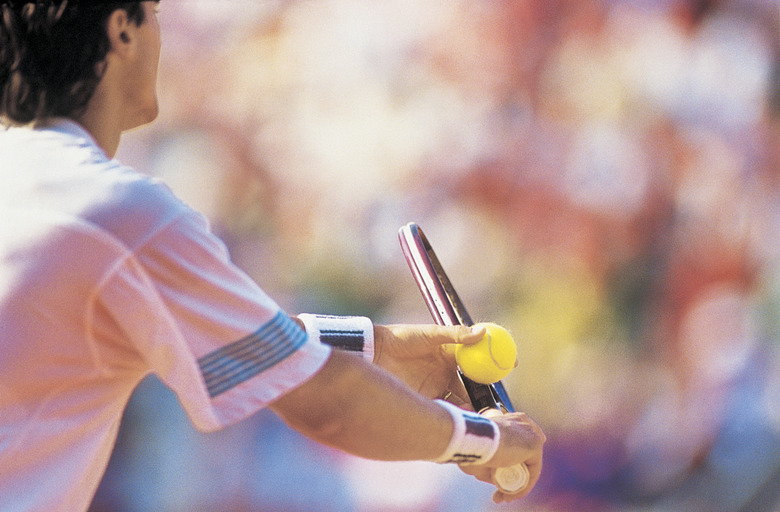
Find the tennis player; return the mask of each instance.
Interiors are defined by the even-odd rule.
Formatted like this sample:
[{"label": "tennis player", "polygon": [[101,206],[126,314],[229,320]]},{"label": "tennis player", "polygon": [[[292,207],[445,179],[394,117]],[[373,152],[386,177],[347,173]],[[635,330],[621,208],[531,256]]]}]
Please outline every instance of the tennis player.
[{"label": "tennis player", "polygon": [[481,336],[464,327],[398,325],[380,326],[363,317],[289,316],[231,261],[224,245],[210,231],[205,218],[181,202],[164,185],[113,160],[122,132],[152,122],[158,114],[156,86],[160,38],[155,1],[127,2],[88,0],[0,0],[0,247],[0,510],[87,510],[105,470],[127,402],[142,377],[154,372],[176,395],[197,429],[216,431],[268,406],[291,427],[316,441],[362,457],[383,460],[425,460],[456,463],[481,480],[490,481],[493,468],[525,462],[531,471],[531,486],[517,495],[494,494],[496,502],[525,496],[540,476],[544,435],[528,416],[519,413],[489,420],[436,398],[451,390],[463,401],[465,394],[454,378],[454,362],[440,349],[443,343],[473,343]]}]

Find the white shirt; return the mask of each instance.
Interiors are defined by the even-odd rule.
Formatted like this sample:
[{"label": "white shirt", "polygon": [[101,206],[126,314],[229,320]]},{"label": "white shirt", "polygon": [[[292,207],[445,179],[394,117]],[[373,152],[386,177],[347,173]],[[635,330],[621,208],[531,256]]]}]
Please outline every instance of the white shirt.
[{"label": "white shirt", "polygon": [[231,263],[224,245],[210,233],[205,219],[174,197],[165,186],[107,158],[87,132],[73,122],[62,120],[42,129],[14,128],[0,131],[0,402],[0,510],[86,510],[101,479],[114,444],[123,410],[135,386],[152,371],[174,391],[196,427],[205,431],[218,429],[252,414],[315,374],[327,359],[331,349],[299,329],[255,283]]}]

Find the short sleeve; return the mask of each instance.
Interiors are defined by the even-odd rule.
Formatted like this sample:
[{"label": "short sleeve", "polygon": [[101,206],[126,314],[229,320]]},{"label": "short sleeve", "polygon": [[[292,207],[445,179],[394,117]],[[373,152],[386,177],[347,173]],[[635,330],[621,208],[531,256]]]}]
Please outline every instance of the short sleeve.
[{"label": "short sleeve", "polygon": [[[256,283],[230,261],[228,252],[220,240],[211,233],[204,218],[191,210],[176,218],[130,254],[120,263],[100,289],[98,298],[99,310],[110,316],[133,351],[139,354],[144,364],[175,392],[196,427],[202,430],[214,430],[244,418],[267,405],[304,382],[320,369],[330,354],[329,347],[310,337],[263,292]],[[113,350],[107,358],[122,352]]]}]

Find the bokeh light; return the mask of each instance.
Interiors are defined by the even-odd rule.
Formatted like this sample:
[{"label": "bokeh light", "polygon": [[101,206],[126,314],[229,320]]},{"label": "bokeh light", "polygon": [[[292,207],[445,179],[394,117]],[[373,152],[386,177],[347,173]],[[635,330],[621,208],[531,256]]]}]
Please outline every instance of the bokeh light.
[{"label": "bokeh light", "polygon": [[396,229],[413,220],[422,226],[474,318],[504,323],[518,337],[520,366],[505,382],[514,401],[540,423],[548,435],[544,475],[535,491],[521,503],[499,507],[490,503],[491,489],[452,468],[423,463],[372,463],[321,447],[290,431],[268,411],[216,435],[195,433],[174,397],[153,378],[144,382],[131,401],[109,469],[91,511],[428,511],[467,512],[495,510],[736,512],[780,510],[780,60],[780,7],[775,0],[516,0],[321,0],[315,1],[191,0],[161,2],[163,48],[159,88],[162,111],[157,123],[125,136],[118,159],[167,181],[182,198],[207,215],[237,262],[290,313],[367,314],[379,323],[431,321],[398,247]]}]

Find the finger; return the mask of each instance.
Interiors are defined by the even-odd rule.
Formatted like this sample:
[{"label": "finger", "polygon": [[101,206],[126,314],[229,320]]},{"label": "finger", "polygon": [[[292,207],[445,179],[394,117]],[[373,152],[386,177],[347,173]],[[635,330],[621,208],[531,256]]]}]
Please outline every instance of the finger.
[{"label": "finger", "polygon": [[443,354],[449,358],[452,357],[454,360],[457,344],[453,343],[446,343],[441,345],[441,350],[442,354]]},{"label": "finger", "polygon": [[527,496],[535,486],[539,479],[539,475],[538,472],[532,473],[530,468],[528,472],[532,475],[525,487],[514,493],[504,492],[501,488],[497,488],[493,496],[493,501],[497,503],[513,501]]},{"label": "finger", "polygon": [[503,492],[499,490],[496,490],[493,495],[493,503],[507,503],[521,498],[525,496],[525,493],[512,494],[508,494]]},{"label": "finger", "polygon": [[486,483],[493,484],[492,473],[491,469],[482,465],[459,465],[460,470],[466,474],[470,475],[481,481]]},{"label": "finger", "polygon": [[463,409],[473,411],[473,406],[466,390],[461,380],[453,367],[451,370],[447,371],[445,384],[440,388],[434,388],[432,396],[445,400]]},{"label": "finger", "polygon": [[462,409],[467,410],[474,412],[473,406],[470,402],[463,399],[453,394],[448,400],[451,403]]},{"label": "finger", "polygon": [[[482,465],[459,465],[459,468],[466,474],[470,475],[483,482],[495,485],[493,477],[493,469]],[[526,487],[522,490],[516,493],[507,493],[497,489],[493,495],[493,501],[497,503],[514,501],[523,497],[530,493],[538,479],[538,474],[535,479]]]},{"label": "finger", "polygon": [[472,411],[474,410],[471,400],[460,378],[453,368],[447,389],[452,393],[448,401],[461,408]]},{"label": "finger", "polygon": [[479,342],[484,336],[486,332],[485,327],[449,326],[437,326],[431,331],[431,335],[426,339],[430,345],[439,345],[441,354],[447,359],[454,361],[456,349],[457,345],[470,345]]},{"label": "finger", "polygon": [[384,351],[384,345],[393,347],[395,357],[402,353],[409,357],[419,357],[426,354],[437,354],[445,358],[454,360],[454,345],[477,343],[484,335],[486,331],[481,327],[458,326],[445,326],[430,324],[407,325],[397,324],[398,325],[375,326],[375,344],[377,352],[375,361],[379,359]]},{"label": "finger", "polygon": [[496,490],[493,495],[493,501],[496,503],[509,502],[523,498],[529,494],[534,487],[530,485],[523,490],[517,493],[510,494],[504,492],[499,489]]},{"label": "finger", "polygon": [[426,340],[429,345],[433,345],[462,344],[467,345],[476,343],[482,339],[486,333],[485,326],[465,326],[461,325],[451,326],[430,325],[428,329]]},{"label": "finger", "polygon": [[466,345],[474,344],[480,341],[487,333],[486,327],[483,325],[476,325],[468,328],[468,332],[463,333],[459,340],[460,343]]},{"label": "finger", "polygon": [[532,490],[535,486],[538,480],[538,476],[532,480],[529,480],[529,483],[522,489],[514,493],[510,493],[503,491],[499,488],[496,489],[493,496],[493,501],[497,503],[513,501],[524,497],[528,495]]},{"label": "finger", "polygon": [[541,475],[542,463],[541,458],[534,462],[526,461],[526,468],[528,469],[529,477],[528,482],[524,488],[515,493],[511,493],[503,491],[499,488],[494,494],[493,498],[495,502],[510,502],[527,496],[537,484]]}]

